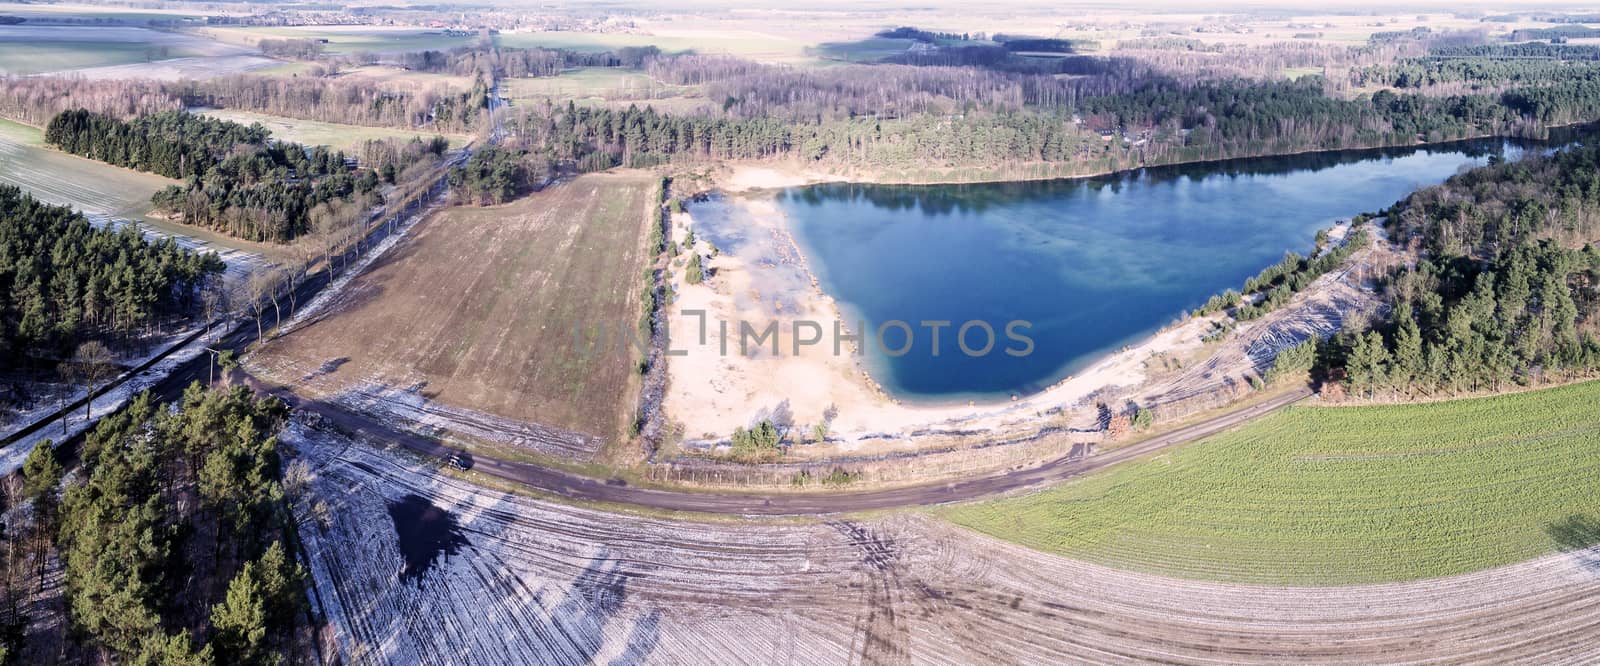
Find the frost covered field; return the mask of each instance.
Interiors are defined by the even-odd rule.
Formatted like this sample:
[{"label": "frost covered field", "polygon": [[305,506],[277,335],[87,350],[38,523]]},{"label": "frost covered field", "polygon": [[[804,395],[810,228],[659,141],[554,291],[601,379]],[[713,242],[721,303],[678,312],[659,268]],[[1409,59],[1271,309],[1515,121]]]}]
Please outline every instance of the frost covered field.
[{"label": "frost covered field", "polygon": [[305,466],[296,511],[330,641],[349,663],[601,663],[1052,663],[1094,661],[1366,663],[1415,659],[1560,662],[1578,660],[1600,637],[1600,561],[1591,553],[1564,554],[1460,576],[1407,583],[1321,588],[1232,585],[1125,572],[1027,550],[965,531],[920,514],[807,522],[696,522],[610,513],[486,490],[438,473],[415,458],[384,452],[296,422],[281,437]]}]

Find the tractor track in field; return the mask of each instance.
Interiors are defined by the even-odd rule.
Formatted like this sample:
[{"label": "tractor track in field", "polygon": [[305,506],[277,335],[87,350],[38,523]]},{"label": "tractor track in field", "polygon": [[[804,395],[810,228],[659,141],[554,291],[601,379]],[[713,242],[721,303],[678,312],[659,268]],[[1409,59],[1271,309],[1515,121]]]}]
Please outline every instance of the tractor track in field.
[{"label": "tractor track in field", "polygon": [[[756,655],[765,663],[1329,663],[1593,663],[1600,650],[1600,564],[1581,553],[1564,553],[1468,574],[1408,582],[1338,587],[1301,587],[1197,581],[1119,570],[1033,551],[916,514],[803,521],[746,520],[706,522],[618,513],[492,491],[440,472],[425,459],[393,455],[339,433],[296,422],[283,439],[316,470],[295,510],[333,633],[347,663],[744,663]],[[449,516],[459,543],[418,577],[398,576],[405,549],[385,507],[401,502],[424,503]],[[323,520],[307,509],[318,501],[330,505]]]}]

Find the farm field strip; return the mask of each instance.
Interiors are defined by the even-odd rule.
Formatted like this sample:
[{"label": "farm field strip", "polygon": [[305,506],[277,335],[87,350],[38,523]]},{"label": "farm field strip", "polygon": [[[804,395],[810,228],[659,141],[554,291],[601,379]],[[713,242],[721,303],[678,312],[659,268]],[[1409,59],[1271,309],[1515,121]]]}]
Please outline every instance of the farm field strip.
[{"label": "farm field strip", "polygon": [[134,24],[182,19],[203,19],[211,13],[197,14],[183,11],[152,8],[141,8],[135,9],[87,4],[67,3],[51,4],[6,2],[0,4],[0,15],[24,17],[32,25],[49,25],[52,21],[96,19],[103,19]]},{"label": "farm field strip", "polygon": [[796,62],[808,60],[804,50],[809,44],[775,32],[741,29],[730,26],[722,29],[691,30],[679,29],[652,29],[650,34],[595,33],[552,31],[504,32],[494,36],[497,47],[533,47],[558,48],[594,52],[630,47],[655,46],[668,53],[694,52],[703,54],[718,53],[737,55],[758,60]]},{"label": "farm field strip", "polygon": [[163,186],[179,184],[175,180],[122,168],[59,152],[43,147],[42,130],[0,119],[0,182],[15,185],[31,193],[40,200],[57,205],[68,205],[86,212],[108,214],[141,214],[150,208],[150,197]]},{"label": "farm field strip", "polygon": [[254,47],[263,39],[311,39],[326,40],[325,49],[329,54],[349,54],[364,51],[379,53],[389,53],[432,49],[443,50],[474,44],[478,38],[474,35],[445,35],[442,30],[408,27],[366,26],[299,26],[293,27],[209,27],[191,30],[195,34],[233,45]]},{"label": "farm field strip", "polygon": [[[120,67],[135,63],[139,66],[150,66],[163,58],[152,58],[148,48],[142,44],[50,41],[46,42],[0,42],[0,75],[29,75],[99,69],[110,66]],[[182,48],[169,50],[167,57],[176,58],[193,55]]]},{"label": "farm field strip", "polygon": [[71,75],[93,80],[108,80],[140,78],[173,81],[188,79],[200,80],[232,74],[250,72],[258,72],[283,65],[281,61],[258,55],[234,55],[228,56],[177,57],[153,62],[100,66],[72,70]]},{"label": "farm field strip", "polygon": [[958,524],[1038,549],[1112,566],[1168,575],[1258,583],[1350,584],[1451,575],[1527,560],[1565,548],[1589,547],[1600,541],[1600,511],[1592,501],[1600,492],[1600,381],[1498,397],[1427,404],[1368,407],[1297,407],[1175,451],[1025,496],[938,510]]},{"label": "farm field strip", "polygon": [[387,86],[396,86],[414,89],[430,89],[441,84],[463,90],[471,89],[475,77],[469,76],[407,70],[397,66],[379,65],[372,65],[343,70],[338,73],[337,78],[369,80],[381,82]]},{"label": "farm field strip", "polygon": [[[42,133],[37,129],[0,119],[0,183],[14,185],[47,203],[68,206],[80,211],[96,226],[118,227],[141,215],[150,208],[149,198],[160,188],[178,182],[164,177],[112,166],[42,147]],[[243,279],[251,272],[271,265],[272,260],[251,244],[226,238],[212,232],[168,223],[137,220],[142,233],[149,238],[174,237],[184,248],[217,252],[228,265],[227,272],[230,279]]]},{"label": "farm field strip", "polygon": [[1058,663],[1062,662],[1267,663],[1363,663],[1417,660],[1571,661],[1594,657],[1600,630],[1600,559],[1564,554],[1462,576],[1409,583],[1329,588],[1278,587],[1201,582],[1123,571],[1032,551],[914,514],[824,522],[702,522],[614,513],[493,492],[400,456],[296,422],[281,437],[310,470],[308,489],[295,508],[319,597],[341,650],[350,663],[415,662],[439,654],[457,655],[463,663],[640,661],[729,664],[755,653],[790,662]]}]

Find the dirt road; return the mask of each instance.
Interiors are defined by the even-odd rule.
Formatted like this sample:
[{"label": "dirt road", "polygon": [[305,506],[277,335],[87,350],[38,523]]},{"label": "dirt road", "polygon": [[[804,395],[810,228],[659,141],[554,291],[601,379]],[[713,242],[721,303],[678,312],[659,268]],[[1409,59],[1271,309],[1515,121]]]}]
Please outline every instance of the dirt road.
[{"label": "dirt road", "polygon": [[[742,515],[791,515],[824,514],[938,504],[973,499],[1058,482],[1225,431],[1309,397],[1312,391],[1302,388],[1259,404],[1233,411],[1132,445],[1099,454],[1066,456],[1033,468],[1003,472],[950,483],[879,490],[829,493],[757,494],[674,491],[632,487],[619,480],[602,480],[537,465],[477,456],[472,461],[472,470],[566,498],[642,506],[656,509]],[[395,443],[415,452],[443,459],[455,450],[433,440],[392,428],[381,422],[323,402],[302,400],[281,387],[264,387],[257,383],[260,389],[280,396],[296,407],[316,413],[352,435]]]}]

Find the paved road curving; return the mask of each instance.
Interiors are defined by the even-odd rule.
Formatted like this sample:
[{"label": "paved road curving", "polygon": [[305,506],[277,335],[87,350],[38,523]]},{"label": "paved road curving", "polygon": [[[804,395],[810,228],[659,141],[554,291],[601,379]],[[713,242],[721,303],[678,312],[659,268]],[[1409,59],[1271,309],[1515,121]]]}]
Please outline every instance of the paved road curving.
[{"label": "paved road curving", "polygon": [[[766,494],[661,490],[630,486],[616,480],[605,480],[529,463],[502,460],[474,455],[471,468],[475,471],[569,499],[615,503],[667,510],[744,515],[798,515],[823,514],[929,505],[967,500],[1058,482],[1228,430],[1302,400],[1312,395],[1306,387],[1258,404],[1232,411],[1128,446],[1095,455],[1069,455],[1032,468],[1003,472],[952,482],[880,490],[815,493]],[[320,415],[350,433],[395,443],[421,454],[444,458],[458,449],[389,426],[376,419],[321,402],[302,400],[281,388],[268,389],[298,407]]]}]

